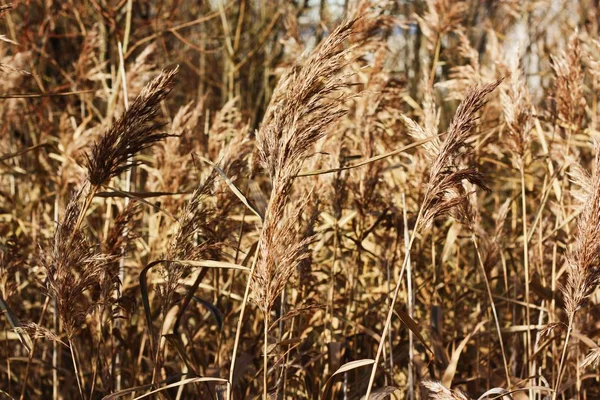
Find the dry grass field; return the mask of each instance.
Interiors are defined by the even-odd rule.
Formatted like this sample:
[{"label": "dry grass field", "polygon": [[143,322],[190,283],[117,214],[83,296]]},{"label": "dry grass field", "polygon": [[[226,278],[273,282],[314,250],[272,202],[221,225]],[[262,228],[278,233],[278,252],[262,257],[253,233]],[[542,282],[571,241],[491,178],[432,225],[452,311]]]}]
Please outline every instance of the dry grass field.
[{"label": "dry grass field", "polygon": [[16,0],[0,4],[0,399],[410,399],[459,400],[472,399],[600,399],[600,106],[600,3],[596,0]]}]

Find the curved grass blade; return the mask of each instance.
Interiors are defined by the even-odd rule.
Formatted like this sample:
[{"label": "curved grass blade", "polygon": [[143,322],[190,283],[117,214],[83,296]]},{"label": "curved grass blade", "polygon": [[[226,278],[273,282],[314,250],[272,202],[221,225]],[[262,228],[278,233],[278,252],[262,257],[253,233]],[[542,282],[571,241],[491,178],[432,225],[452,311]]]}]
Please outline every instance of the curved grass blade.
[{"label": "curved grass blade", "polygon": [[206,158],[201,156],[197,156],[200,160],[208,164],[214,168],[221,176],[225,182],[242,203],[256,215],[263,222],[265,217],[261,213],[256,206],[254,206],[242,192],[237,187],[229,178],[224,171],[211,161]]},{"label": "curved grass blade", "polygon": [[248,272],[250,271],[250,268],[237,264],[228,262],[208,260],[184,260],[175,259],[171,260],[159,260],[162,262],[174,262],[194,267],[215,268],[242,270]]},{"label": "curved grass blade", "polygon": [[95,194],[95,197],[108,198],[123,198],[127,197],[136,199],[141,198],[150,198],[166,196],[172,196],[190,194],[193,192],[163,192],[159,191],[155,192],[131,192],[124,191],[120,192],[112,191],[106,191],[104,192],[99,192]]},{"label": "curved grass blade", "polygon": [[[106,189],[117,193],[123,197],[134,199],[140,202],[149,206],[157,211],[161,212],[170,217],[173,221],[179,221],[173,214],[166,210],[146,200],[142,197],[138,196],[131,192],[127,192],[105,185],[101,185]],[[110,197],[105,195],[99,196],[97,194],[94,196],[102,197]]]},{"label": "curved grass blade", "polygon": [[396,311],[398,315],[402,321],[415,335],[424,346],[428,350],[432,356],[434,356],[434,352],[425,341],[424,337],[420,333],[418,325],[404,310],[400,309]]},{"label": "curved grass blade", "polygon": [[58,97],[75,95],[94,92],[93,88],[88,90],[72,91],[67,92],[47,93],[24,93],[18,94],[20,93],[8,94],[0,95],[0,99],[29,98],[37,98],[54,97]]},{"label": "curved grass blade", "polygon": [[164,390],[185,385],[190,383],[201,382],[221,382],[228,383],[227,379],[219,378],[196,377],[194,378],[190,378],[162,387],[147,393],[141,396],[136,397],[134,400],[138,400],[147,397]]},{"label": "curved grass blade", "polygon": [[158,260],[150,263],[145,266],[140,273],[139,279],[143,305],[147,326],[149,332],[150,346],[151,353],[154,354],[155,349],[154,336],[154,330],[153,328],[151,312],[148,294],[148,288],[147,273],[150,269],[159,264],[163,262],[163,260]]},{"label": "curved grass blade", "polygon": [[250,268],[233,263],[209,260],[169,260],[164,259],[160,260],[156,260],[146,265],[140,273],[139,279],[143,305],[150,338],[150,348],[152,353],[154,353],[155,347],[154,328],[153,330],[151,311],[148,293],[148,283],[147,274],[150,269],[159,264],[167,262],[174,262],[193,267],[214,268],[221,268],[239,270],[249,272]]},{"label": "curved grass blade", "polygon": [[0,396],[4,397],[8,399],[15,400],[15,398],[11,396],[7,393],[4,391],[0,389]]},{"label": "curved grass blade", "polygon": [[182,360],[188,369],[190,371],[197,375],[197,370],[190,360],[186,353],[185,348],[180,338],[174,334],[166,334],[164,336],[168,343],[172,345],[175,349]]},{"label": "curved grass blade", "polygon": [[186,294],[186,296],[182,304],[174,325],[173,331],[176,335],[180,334],[178,332],[181,319],[189,304],[191,300],[199,286],[201,282],[207,274],[208,270],[207,268],[203,268],[198,275],[198,276]]},{"label": "curved grass blade", "polygon": [[[121,390],[110,394],[103,397],[101,400],[113,400],[126,395],[133,393],[137,391],[151,388],[154,384],[145,384]],[[162,384],[172,382],[185,376],[192,375],[194,374],[187,374],[178,374],[171,376],[167,377],[167,379],[158,382],[158,384]]]},{"label": "curved grass blade", "polygon": [[[373,391],[369,397],[369,400],[379,400],[390,399],[399,400],[402,398],[401,395],[402,393],[398,387],[392,386],[384,386]],[[364,394],[361,398],[361,400],[365,399]]]},{"label": "curved grass blade", "polygon": [[451,387],[453,379],[455,375],[457,369],[460,356],[466,345],[473,335],[479,331],[487,321],[481,321],[460,343],[453,352],[451,358],[450,362],[448,366],[444,372],[441,381],[442,385],[447,387]]},{"label": "curved grass blade", "polygon": [[20,150],[16,152],[7,154],[0,156],[0,162],[2,162],[12,158],[17,157],[28,152],[44,147],[49,147],[53,146],[49,143],[42,143]]},{"label": "curved grass blade", "polygon": [[[8,305],[0,295],[0,309],[4,315],[5,314],[8,321],[10,325],[16,333],[18,335],[19,339],[22,344],[26,349],[29,354],[31,350],[29,344],[31,340],[27,334],[21,329],[21,325],[19,320],[14,314]],[[23,336],[24,332],[27,337]]]},{"label": "curved grass blade", "polygon": [[329,391],[331,380],[332,382],[333,377],[339,374],[358,368],[365,366],[371,365],[376,361],[372,359],[360,359],[362,360],[357,360],[346,363],[339,367],[329,378],[326,382],[324,388],[322,392],[323,394],[321,398],[323,399],[328,398],[327,396]]},{"label": "curved grass blade", "polygon": [[200,298],[196,296],[193,296],[193,299],[197,302],[201,304],[205,307],[212,313],[215,318],[220,331],[222,330],[223,326],[223,315],[217,307],[211,303]]},{"label": "curved grass blade", "polygon": [[442,134],[435,135],[425,139],[421,140],[415,142],[397,149],[390,152],[369,158],[362,161],[356,164],[348,165],[343,167],[330,169],[323,169],[311,171],[302,172],[296,175],[296,177],[302,177],[318,175],[332,173],[356,168],[390,157],[394,155],[399,154],[408,150],[419,146],[425,143],[429,142],[442,135]]}]

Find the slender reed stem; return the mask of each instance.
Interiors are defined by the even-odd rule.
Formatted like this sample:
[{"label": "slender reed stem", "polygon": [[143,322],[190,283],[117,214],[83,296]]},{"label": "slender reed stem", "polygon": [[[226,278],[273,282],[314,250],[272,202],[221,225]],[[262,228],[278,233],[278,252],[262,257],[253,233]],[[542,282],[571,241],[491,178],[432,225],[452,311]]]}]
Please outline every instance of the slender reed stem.
[{"label": "slender reed stem", "polygon": [[339,251],[337,251],[339,244],[339,230],[338,221],[336,217],[334,228],[334,235],[333,239],[334,243],[334,250],[333,259],[330,272],[330,281],[328,297],[329,302],[327,310],[326,325],[328,334],[327,339],[329,342],[333,342],[333,325],[334,305],[335,277],[336,267],[338,260],[337,256]]},{"label": "slender reed stem", "polygon": [[[52,393],[52,400],[58,400],[58,343],[55,341],[53,341],[52,352],[52,380],[53,384]],[[53,297],[52,301],[53,313],[53,330],[56,335],[59,336],[59,315],[57,299]],[[59,220],[59,199],[58,194],[55,199],[54,210],[54,222],[56,226],[58,226]]]},{"label": "slender reed stem", "polygon": [[400,274],[395,287],[394,292],[384,327],[381,337],[379,341],[378,348],[372,369],[365,397],[366,400],[368,400],[371,392],[376,375],[377,366],[382,353],[387,333],[390,327],[394,309],[395,302],[396,302],[401,284],[403,279],[403,275],[410,257],[409,254],[422,218],[422,208],[420,208],[409,243]]},{"label": "slender reed stem", "polygon": [[83,222],[88,209],[90,207],[94,197],[98,190],[98,186],[92,184],[88,193],[85,198],[79,214],[75,224],[73,230],[71,237],[71,243],[74,238],[75,234]]},{"label": "slender reed stem", "polygon": [[264,333],[263,356],[263,399],[268,400],[268,340],[268,330],[269,314],[268,310],[264,312]]},{"label": "slender reed stem", "polygon": [[505,373],[507,382],[508,390],[512,389],[511,388],[511,383],[508,365],[501,332],[501,329],[491,289],[487,276],[475,235],[472,233],[472,240],[474,244],[476,251],[478,260],[478,264],[481,270],[484,281],[489,299],[490,305],[494,319],[499,341],[501,351],[502,355]]},{"label": "slender reed stem", "polygon": [[253,278],[256,264],[257,264],[258,254],[255,254],[252,265],[246,285],[246,286],[239,317],[234,342],[231,361],[229,377],[229,384],[227,388],[227,400],[231,400],[233,398],[232,393],[232,389],[237,351],[241,334],[243,324],[243,320],[247,303],[249,299],[250,285]]},{"label": "slender reed stem", "polygon": [[70,337],[68,340],[73,364],[76,378],[80,395],[82,399],[85,399],[83,392],[83,388],[82,383],[80,376],[78,364],[75,355],[74,347],[74,343],[72,341]]},{"label": "slender reed stem", "polygon": [[[402,193],[401,198],[402,198],[403,216],[404,230],[405,252],[408,258],[407,265],[407,280],[408,312],[410,317],[413,318],[413,310],[414,306],[413,301],[412,278],[412,272],[409,245],[409,236],[407,214],[406,202],[404,193]],[[414,341],[413,332],[409,330],[409,353],[408,386],[408,399],[410,400],[414,399],[414,377],[413,373],[414,357]],[[391,331],[390,333],[390,352],[391,350]]]},{"label": "slender reed stem", "polygon": [[98,363],[100,355],[100,340],[92,360],[92,367],[93,369],[91,383],[91,387],[90,392],[89,399],[93,399],[93,395],[95,390],[95,384],[97,376],[98,367]]},{"label": "slender reed stem", "polygon": [[[38,338],[34,337],[30,352],[29,353],[28,360],[26,368],[25,375],[23,382],[20,396],[19,400],[24,400],[25,392],[27,387],[27,383],[33,358],[34,353],[36,348],[36,345]],[[47,311],[50,300],[50,297],[46,297],[39,320],[38,325],[41,325],[43,321]],[[54,391],[54,384],[53,386],[53,393]],[[53,353],[53,359],[54,357],[54,351]],[[54,373],[53,376],[54,379]]]},{"label": "slender reed stem", "polygon": [[530,359],[531,349],[531,327],[530,304],[530,293],[529,289],[530,283],[530,274],[528,258],[528,250],[527,217],[527,212],[524,169],[522,162],[520,168],[521,185],[522,215],[523,243],[523,254],[525,273],[525,289],[526,329],[526,353],[529,376],[533,375],[532,374]]},{"label": "slender reed stem", "polygon": [[439,34],[438,34],[436,38],[436,41],[434,53],[434,58],[432,62],[432,66],[429,78],[429,86],[432,87],[434,83],[435,79],[435,74],[437,66],[441,49],[441,38]]},{"label": "slender reed stem", "polygon": [[[284,329],[284,321],[283,317],[285,314],[285,306],[287,294],[285,286],[280,297],[279,321],[278,342],[282,342],[284,333],[283,331]],[[277,381],[277,392],[279,392],[280,385],[281,379],[285,370],[285,362],[282,362],[280,369],[280,373],[277,374],[276,383]]]},{"label": "slender reed stem", "polygon": [[[118,46],[120,61],[120,71],[122,79],[124,103],[126,111],[129,107],[127,83],[123,53],[127,51],[126,50],[131,17],[131,0],[129,0],[127,6],[127,19],[125,40],[123,44],[119,43]],[[121,389],[121,356],[120,351],[117,351],[115,358],[115,388],[117,391]],[[125,263],[126,255],[125,244],[121,250],[121,255],[119,261],[119,279],[120,285],[119,290],[122,290],[125,278]],[[133,167],[126,170],[125,187],[125,192],[130,192],[132,189],[132,181]],[[130,198],[126,196],[124,199],[124,208],[127,208],[130,202]],[[115,320],[115,328],[120,329],[120,319]],[[123,236],[127,236],[127,229],[124,229]],[[132,162],[133,158],[130,156],[128,159],[128,163]]]},{"label": "slender reed stem", "polygon": [[159,379],[159,376],[161,367],[160,363],[162,359],[164,348],[165,350],[165,340],[163,331],[165,326],[165,322],[167,314],[167,310],[163,310],[159,332],[159,339],[157,345],[153,370],[152,379],[152,383],[153,385],[157,383]]},{"label": "slender reed stem", "polygon": [[[389,359],[390,371],[393,371],[394,362],[393,359],[393,337],[391,331],[390,331],[388,335],[388,342],[390,357]],[[391,291],[391,279],[390,262],[386,260],[386,276],[387,280],[386,284],[387,288],[387,292],[390,293]],[[391,306],[391,297],[388,302],[388,306]]]},{"label": "slender reed stem", "polygon": [[[53,386],[52,390],[53,392],[53,400],[58,400],[59,396],[58,387],[58,373],[59,361],[58,352],[59,350],[57,341],[55,340],[52,347],[52,360],[53,374],[52,372]],[[53,317],[53,329],[58,337],[59,332],[58,332],[60,325],[59,321],[58,306],[57,300],[53,298],[53,308],[54,312]]]},{"label": "slender reed stem", "polygon": [[559,366],[553,394],[553,400],[556,399],[562,378],[564,368],[564,364],[566,359],[567,351],[569,340],[572,332],[574,317],[574,315],[569,316],[569,320],[567,332],[565,340],[563,347]]}]

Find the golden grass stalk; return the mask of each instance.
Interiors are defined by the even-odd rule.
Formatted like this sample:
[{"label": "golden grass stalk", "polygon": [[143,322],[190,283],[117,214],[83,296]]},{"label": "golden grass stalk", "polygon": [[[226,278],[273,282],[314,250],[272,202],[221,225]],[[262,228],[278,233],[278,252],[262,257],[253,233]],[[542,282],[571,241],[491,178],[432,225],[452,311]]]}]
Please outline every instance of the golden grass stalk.
[{"label": "golden grass stalk", "polygon": [[[486,189],[482,175],[472,166],[463,167],[459,162],[464,148],[469,148],[467,140],[475,123],[475,114],[485,105],[485,97],[495,89],[501,82],[500,80],[490,84],[472,89],[458,107],[453,119],[449,126],[445,140],[436,148],[432,148],[435,152],[429,175],[429,182],[413,228],[398,281],[395,287],[391,303],[381,336],[367,389],[365,399],[369,398],[375,379],[378,363],[381,356],[388,330],[390,326],[404,271],[408,263],[410,250],[417,233],[421,228],[430,226],[434,218],[444,214],[453,213],[455,217],[468,226],[472,226],[472,218],[466,192],[463,186],[464,181]],[[435,132],[425,132],[429,136],[434,136]],[[412,128],[416,129],[416,124],[411,124]]]},{"label": "golden grass stalk", "polygon": [[595,152],[594,168],[591,177],[591,191],[582,206],[582,213],[578,220],[578,231],[574,245],[567,254],[567,279],[562,289],[568,321],[566,337],[561,354],[555,387],[554,398],[557,394],[561,383],[567,354],[568,344],[574,326],[576,313],[582,306],[584,302],[600,284],[600,158],[600,145],[597,141],[594,148]]},{"label": "golden grass stalk", "polygon": [[[286,205],[292,189],[292,184],[310,150],[318,140],[326,134],[328,129],[345,114],[342,104],[348,97],[339,91],[348,85],[348,80],[341,72],[351,54],[341,45],[351,34],[355,20],[347,20],[340,24],[332,33],[304,63],[289,70],[279,81],[256,138],[256,143],[260,164],[268,174],[273,186],[266,210],[258,248],[257,261],[249,280],[251,291],[246,291],[264,315],[263,374],[263,397],[267,399],[268,381],[268,323],[270,310],[299,265],[308,257],[307,244],[308,238],[297,240],[299,234],[295,224],[303,207],[298,207],[294,213],[285,213]],[[230,372],[231,379],[235,365],[233,356]]]}]

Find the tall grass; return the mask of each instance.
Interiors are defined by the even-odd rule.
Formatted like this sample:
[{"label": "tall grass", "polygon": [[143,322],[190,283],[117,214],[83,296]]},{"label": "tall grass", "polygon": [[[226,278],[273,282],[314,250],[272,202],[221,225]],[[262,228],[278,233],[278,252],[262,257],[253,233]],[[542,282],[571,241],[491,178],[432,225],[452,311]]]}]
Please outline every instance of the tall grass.
[{"label": "tall grass", "polygon": [[468,399],[473,398],[588,399],[599,397],[598,285],[600,281],[600,144],[597,131],[600,66],[599,5],[586,0],[566,1],[481,2],[464,0],[272,2],[230,1],[127,1],[51,2],[32,0],[0,5],[0,115],[3,121],[0,139],[0,397],[16,399],[248,399]]}]

